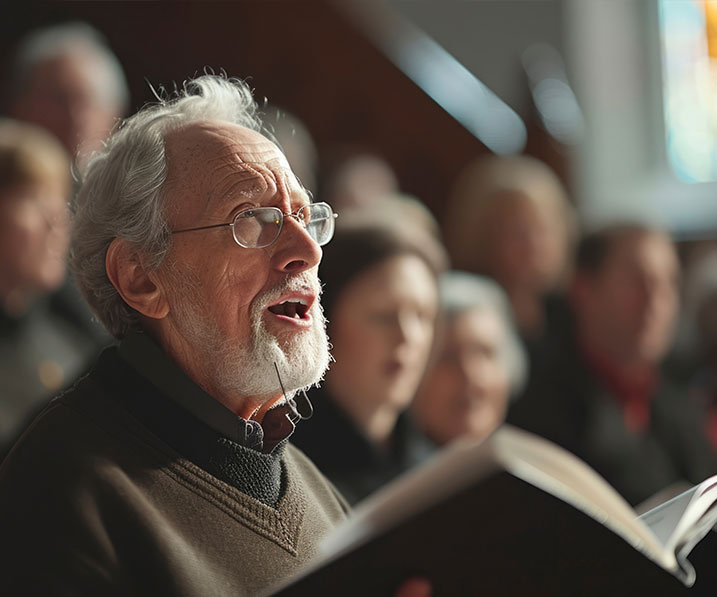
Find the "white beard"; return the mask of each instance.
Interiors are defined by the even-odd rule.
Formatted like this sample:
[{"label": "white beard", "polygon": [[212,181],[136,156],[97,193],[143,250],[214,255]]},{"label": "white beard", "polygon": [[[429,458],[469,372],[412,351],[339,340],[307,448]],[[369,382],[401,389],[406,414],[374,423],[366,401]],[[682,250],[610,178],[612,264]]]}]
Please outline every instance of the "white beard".
[{"label": "white beard", "polygon": [[[216,324],[206,316],[196,295],[196,287],[184,276],[182,282],[184,298],[177,320],[185,337],[191,341],[195,349],[204,353],[204,362],[213,364],[213,383],[224,393],[259,398],[270,398],[282,393],[282,383],[289,399],[298,391],[319,383],[323,378],[330,362],[329,346],[326,330],[326,322],[318,297],[321,291],[320,284],[314,273],[304,272],[285,279],[283,283],[257,297],[251,309],[250,316],[252,333],[250,345],[225,338]],[[317,295],[317,300],[311,308],[312,325],[310,330],[297,333],[287,340],[281,341],[267,330],[264,321],[264,316],[268,307],[287,291],[310,291]],[[281,377],[281,384],[277,376],[277,367]]]}]

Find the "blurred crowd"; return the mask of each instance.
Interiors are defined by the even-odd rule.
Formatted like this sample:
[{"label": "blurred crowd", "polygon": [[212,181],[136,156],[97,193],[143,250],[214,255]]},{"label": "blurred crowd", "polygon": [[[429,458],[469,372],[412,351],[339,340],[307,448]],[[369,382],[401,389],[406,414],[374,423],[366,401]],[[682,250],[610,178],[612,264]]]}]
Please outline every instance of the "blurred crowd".
[{"label": "blurred crowd", "polygon": [[[674,493],[717,472],[717,249],[707,245],[683,260],[668,230],[652,221],[618,220],[595,227],[581,222],[564,184],[546,164],[529,156],[477,156],[448,187],[441,213],[431,213],[418,198],[406,195],[392,166],[371,148],[318,149],[302,122],[278,107],[265,108],[267,134],[274,136],[305,188],[339,213],[335,238],[326,246],[319,270],[334,362],[321,386],[307,391],[314,415],[300,422],[292,439],[352,502],[357,502],[448,443],[464,437],[483,439],[506,421],[556,441],[585,460],[633,504]],[[128,93],[121,66],[97,31],[84,24],[68,24],[30,33],[18,46],[0,122],[0,455],[4,455],[40,408],[84,372],[102,347],[111,341],[75,289],[66,269],[71,219],[66,206],[76,184],[73,177],[128,108]]]}]

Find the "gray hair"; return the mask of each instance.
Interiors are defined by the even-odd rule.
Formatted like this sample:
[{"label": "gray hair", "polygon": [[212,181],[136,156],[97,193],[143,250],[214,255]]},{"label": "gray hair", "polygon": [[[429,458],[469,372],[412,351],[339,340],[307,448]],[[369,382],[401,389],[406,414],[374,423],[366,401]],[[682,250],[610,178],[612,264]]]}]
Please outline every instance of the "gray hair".
[{"label": "gray hair", "polygon": [[121,64],[109,47],[103,35],[89,24],[81,22],[70,22],[32,31],[19,43],[12,67],[13,71],[10,92],[18,96],[22,95],[34,66],[58,58],[70,55],[90,55],[96,60],[99,67],[90,79],[93,84],[98,98],[106,105],[114,106],[119,113],[124,113],[129,105],[129,95],[127,83]]},{"label": "gray hair", "polygon": [[168,171],[164,140],[168,133],[197,122],[216,121],[233,123],[260,132],[262,126],[250,88],[242,81],[214,75],[202,75],[178,88],[168,97],[145,107],[119,125],[106,141],[103,149],[92,156],[85,169],[80,190],[72,205],[73,231],[71,243],[70,264],[77,284],[92,309],[111,334],[119,338],[139,326],[138,314],[124,302],[108,278],[105,266],[106,253],[114,238],[124,238],[148,258],[147,267],[158,268],[171,246],[171,236],[166,219],[163,191]]},{"label": "gray hair", "polygon": [[442,274],[439,279],[439,288],[442,317],[449,321],[468,311],[481,310],[494,313],[500,320],[505,332],[504,342],[500,349],[500,357],[507,371],[512,397],[516,396],[523,388],[526,380],[528,368],[526,354],[515,328],[513,313],[506,295],[499,285],[491,279],[462,271],[449,271]]}]

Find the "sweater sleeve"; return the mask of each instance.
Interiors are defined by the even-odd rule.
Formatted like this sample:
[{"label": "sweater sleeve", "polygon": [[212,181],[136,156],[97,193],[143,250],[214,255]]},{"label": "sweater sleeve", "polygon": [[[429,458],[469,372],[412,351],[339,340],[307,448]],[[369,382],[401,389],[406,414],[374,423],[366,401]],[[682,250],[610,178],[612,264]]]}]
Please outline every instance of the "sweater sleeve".
[{"label": "sweater sleeve", "polygon": [[[71,595],[97,594],[110,595],[116,594],[117,586],[113,581],[115,567],[113,554],[87,472],[67,451],[55,449],[51,440],[53,434],[29,434],[15,448],[5,460],[0,471],[0,522],[4,555],[0,562],[0,576],[3,580],[4,591],[13,588],[6,594],[23,594],[29,591],[34,594]],[[45,425],[41,418],[33,427]]]}]

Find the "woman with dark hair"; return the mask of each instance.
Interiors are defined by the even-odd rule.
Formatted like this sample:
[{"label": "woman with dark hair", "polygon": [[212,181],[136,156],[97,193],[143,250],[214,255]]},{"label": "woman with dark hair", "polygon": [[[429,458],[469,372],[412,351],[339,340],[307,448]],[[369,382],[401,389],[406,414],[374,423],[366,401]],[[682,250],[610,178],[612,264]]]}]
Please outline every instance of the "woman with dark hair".
[{"label": "woman with dark hair", "polygon": [[424,459],[431,453],[431,443],[419,433],[406,412],[422,377],[432,344],[438,305],[437,276],[444,266],[445,258],[441,244],[428,233],[415,227],[400,229],[366,222],[338,229],[331,245],[326,247],[319,274],[325,285],[322,303],[329,322],[328,329],[334,360],[322,387],[308,394],[315,407],[313,417],[297,426],[292,439],[338,487],[350,502],[356,502],[398,474]]}]

